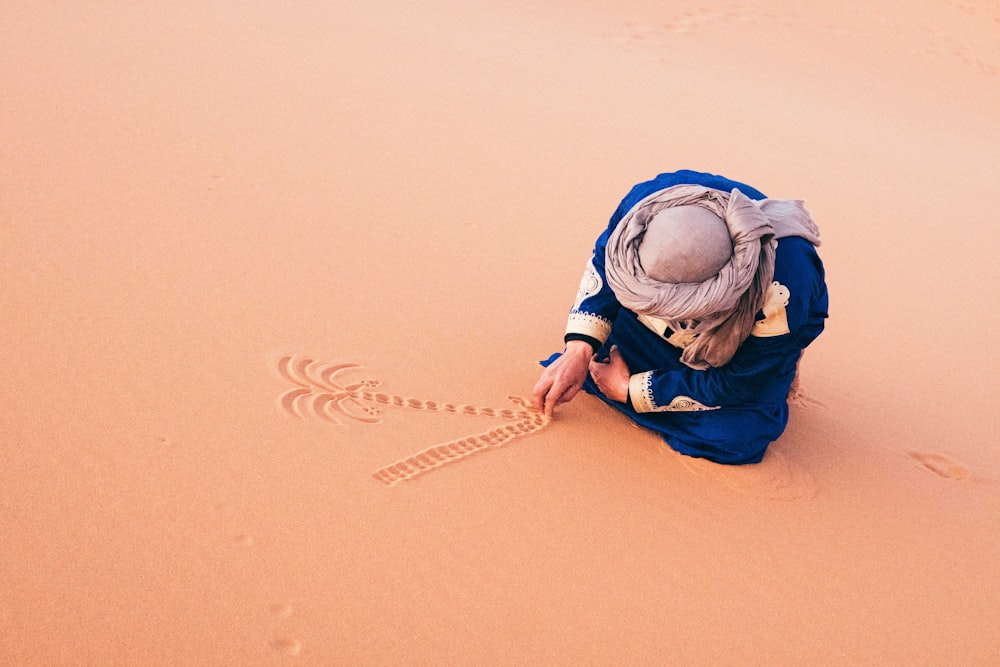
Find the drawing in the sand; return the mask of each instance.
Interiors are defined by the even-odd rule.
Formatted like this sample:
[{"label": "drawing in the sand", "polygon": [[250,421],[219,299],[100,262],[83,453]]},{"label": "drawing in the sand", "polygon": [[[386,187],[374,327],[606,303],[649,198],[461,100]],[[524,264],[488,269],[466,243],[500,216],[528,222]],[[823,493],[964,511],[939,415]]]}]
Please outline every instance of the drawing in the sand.
[{"label": "drawing in the sand", "polygon": [[338,425],[343,425],[346,419],[370,424],[379,423],[382,408],[397,408],[499,418],[509,422],[504,425],[431,446],[381,468],[372,474],[375,479],[388,485],[395,484],[490,448],[500,447],[512,440],[543,428],[550,419],[533,408],[527,400],[516,396],[507,397],[516,406],[512,408],[483,407],[421,399],[375,391],[381,382],[372,378],[343,384],[339,378],[361,368],[358,364],[321,362],[310,358],[285,356],[278,361],[277,368],[282,377],[297,386],[279,395],[279,402],[286,411],[299,418],[312,414]]}]

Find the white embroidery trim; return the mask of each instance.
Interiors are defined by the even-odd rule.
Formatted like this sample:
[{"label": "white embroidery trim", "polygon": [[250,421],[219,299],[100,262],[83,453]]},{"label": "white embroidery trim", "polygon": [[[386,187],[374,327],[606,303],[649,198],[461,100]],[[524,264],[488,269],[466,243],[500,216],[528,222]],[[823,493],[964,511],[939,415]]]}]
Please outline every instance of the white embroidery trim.
[{"label": "white embroidery trim", "polygon": [[606,341],[610,334],[612,327],[612,323],[606,318],[595,314],[582,311],[574,310],[569,315],[565,334],[581,334],[589,336],[598,340],[602,343]]},{"label": "white embroidery trim", "polygon": [[717,410],[721,406],[707,406],[687,396],[681,395],[675,396],[668,405],[662,406],[657,405],[652,394],[651,384],[653,370],[631,375],[629,382],[629,394],[633,408],[638,412],[695,412]]},{"label": "white embroidery trim", "polygon": [[722,406],[707,406],[697,401],[690,397],[682,395],[675,396],[669,405],[657,409],[657,411],[686,412],[694,412],[718,410]]},{"label": "white embroidery trim", "polygon": [[[675,323],[665,320],[642,314],[638,314],[638,321],[669,343],[681,349],[685,349],[697,338],[698,334],[688,332],[683,322],[679,323]],[[666,329],[671,329],[671,335],[666,337]]]},{"label": "white embroidery trim", "polygon": [[652,371],[648,371],[631,375],[629,382],[629,397],[633,407],[636,411],[642,413],[655,411],[655,405],[652,399],[651,386],[651,381]]},{"label": "white embroidery trim", "polygon": [[592,258],[588,260],[581,280],[575,302],[572,309],[574,311],[578,311],[583,301],[599,292],[603,286],[603,281],[596,269]]},{"label": "white embroidery trim", "polygon": [[768,288],[763,307],[764,319],[755,322],[750,335],[757,337],[774,337],[790,333],[786,308],[790,299],[790,290],[779,282],[775,280]]}]

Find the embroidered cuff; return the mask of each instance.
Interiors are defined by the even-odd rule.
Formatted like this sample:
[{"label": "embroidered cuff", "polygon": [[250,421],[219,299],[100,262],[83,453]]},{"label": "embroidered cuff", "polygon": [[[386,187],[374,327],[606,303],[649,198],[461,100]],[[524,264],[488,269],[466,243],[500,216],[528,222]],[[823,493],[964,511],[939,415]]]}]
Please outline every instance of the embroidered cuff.
[{"label": "embroidered cuff", "polygon": [[645,372],[634,374],[630,376],[628,394],[632,405],[636,412],[642,413],[656,411],[656,407],[652,398],[651,385],[652,371]]},{"label": "embroidered cuff", "polygon": [[652,394],[652,370],[632,375],[629,381],[629,396],[632,405],[636,412],[694,412],[716,410],[721,406],[707,406],[687,396],[680,395],[676,396],[666,405],[658,406]]},{"label": "embroidered cuff", "polygon": [[595,314],[577,310],[570,311],[565,333],[568,334],[581,334],[595,339],[599,341],[603,344],[609,336],[611,331],[612,325],[608,319]]}]

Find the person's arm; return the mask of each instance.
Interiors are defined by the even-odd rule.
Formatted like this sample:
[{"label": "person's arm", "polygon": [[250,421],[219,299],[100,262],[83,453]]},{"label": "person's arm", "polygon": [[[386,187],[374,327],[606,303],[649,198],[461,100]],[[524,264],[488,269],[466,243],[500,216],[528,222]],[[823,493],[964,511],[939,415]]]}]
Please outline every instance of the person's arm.
[{"label": "person's arm", "polygon": [[594,251],[585,268],[574,303],[568,315],[564,338],[564,342],[582,341],[588,343],[595,353],[609,337],[613,322],[621,306],[606,279],[605,272],[605,251],[609,230],[605,230],[597,240]]},{"label": "person's arm", "polygon": [[827,315],[828,301],[822,265],[811,244],[801,239],[786,239],[779,242],[774,281],[768,291],[767,300],[748,339],[742,344],[730,362],[723,367],[704,370],[682,369],[644,371],[630,375],[628,396],[632,406],[637,412],[709,410],[757,401],[769,383],[781,372],[793,372],[802,349],[822,331],[824,319]]},{"label": "person's arm", "polygon": [[698,370],[688,368],[631,372],[616,346],[612,346],[608,360],[598,360],[595,355],[589,365],[589,373],[603,394],[611,400],[629,404],[636,412],[703,411],[735,406],[757,400],[765,387],[782,368],[793,369],[800,352],[789,333],[779,339],[765,341],[752,338],[743,344],[730,362],[723,367]]},{"label": "person's arm", "polygon": [[612,324],[621,306],[605,278],[604,270],[606,243],[611,232],[628,210],[629,198],[634,194],[634,190],[623,200],[611,217],[607,228],[597,239],[592,256],[588,259],[575,301],[569,313],[564,337],[565,347],[562,354],[548,364],[533,389],[534,406],[550,416],[555,407],[573,399],[580,390],[587,377],[589,366],[597,350],[601,348],[610,335]]},{"label": "person's arm", "polygon": [[699,370],[687,368],[667,370],[652,370],[631,374],[628,381],[628,396],[633,409],[639,412],[684,411],[702,411],[737,406],[758,400],[766,386],[782,368],[793,368],[802,350],[793,344],[791,335],[786,333],[782,340],[750,338],[742,345],[729,363],[722,367]]}]

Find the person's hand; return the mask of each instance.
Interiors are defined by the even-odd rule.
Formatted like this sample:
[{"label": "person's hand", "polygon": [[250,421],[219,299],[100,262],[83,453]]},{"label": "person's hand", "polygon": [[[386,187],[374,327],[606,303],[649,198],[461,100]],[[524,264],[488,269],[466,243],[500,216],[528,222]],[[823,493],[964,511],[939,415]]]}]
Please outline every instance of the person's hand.
[{"label": "person's hand", "polygon": [[550,417],[555,407],[572,400],[579,391],[587,377],[588,366],[594,355],[593,350],[588,342],[578,341],[567,341],[564,353],[545,369],[533,390],[534,407]]},{"label": "person's hand", "polygon": [[597,361],[596,354],[589,364],[589,372],[595,383],[604,395],[613,400],[624,403],[628,400],[628,392],[631,373],[620,353],[617,346],[612,345],[609,358],[606,362]]}]

